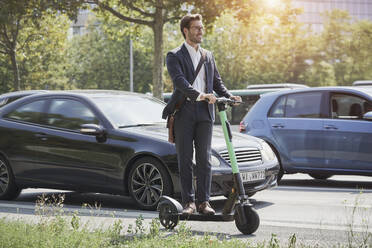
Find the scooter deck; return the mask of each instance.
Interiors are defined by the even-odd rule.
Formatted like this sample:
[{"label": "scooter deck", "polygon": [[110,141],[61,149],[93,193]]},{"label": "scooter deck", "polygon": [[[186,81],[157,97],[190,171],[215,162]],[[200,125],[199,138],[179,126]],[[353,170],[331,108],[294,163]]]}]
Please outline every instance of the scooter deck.
[{"label": "scooter deck", "polygon": [[189,215],[179,214],[178,213],[179,219],[179,220],[198,221],[217,221],[215,222],[222,221],[234,221],[234,216],[233,214],[225,215],[221,214],[209,215],[205,215],[197,213]]}]

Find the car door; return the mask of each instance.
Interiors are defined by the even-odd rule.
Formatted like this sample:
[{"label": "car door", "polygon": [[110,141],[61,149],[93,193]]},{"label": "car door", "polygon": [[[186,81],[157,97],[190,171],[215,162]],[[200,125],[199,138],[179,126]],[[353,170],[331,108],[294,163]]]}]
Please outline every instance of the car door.
[{"label": "car door", "polygon": [[88,186],[94,186],[98,188],[105,188],[107,183],[107,174],[115,170],[121,162],[120,156],[117,150],[112,148],[104,141],[98,141],[96,137],[92,135],[81,134],[79,131],[82,124],[94,124],[101,125],[101,122],[92,108],[78,98],[54,98],[49,100],[48,105],[48,110],[43,118],[43,122],[46,128],[38,135],[39,139],[43,141],[34,149],[40,151],[42,156],[43,172],[43,180],[49,183],[70,185],[76,188]]},{"label": "car door", "polygon": [[341,92],[331,92],[329,97],[330,113],[330,118],[324,121],[324,125],[325,135],[328,137],[325,143],[325,159],[327,167],[336,171],[341,170],[345,171],[366,172],[372,173],[372,122],[362,118],[363,114],[368,111],[368,106],[372,106],[372,102],[360,96]]},{"label": "car door", "polygon": [[4,152],[7,156],[12,166],[13,172],[18,180],[27,180],[32,182],[36,182],[40,181],[42,176],[39,172],[40,168],[42,168],[42,152],[33,148],[39,146],[43,143],[39,136],[40,133],[43,133],[44,128],[41,124],[41,117],[45,112],[47,100],[35,100],[33,101],[28,101],[20,105],[15,107],[16,108],[3,115],[3,119],[6,124],[7,128],[1,129],[0,132],[2,145]]},{"label": "car door", "polygon": [[323,117],[322,103],[324,100],[324,94],[320,91],[313,91],[311,92],[302,92],[284,95],[275,102],[269,113],[268,121],[269,121],[273,136],[279,148],[283,165],[287,171],[305,171],[314,168],[319,168],[323,167],[323,160],[324,156],[323,145]]}]

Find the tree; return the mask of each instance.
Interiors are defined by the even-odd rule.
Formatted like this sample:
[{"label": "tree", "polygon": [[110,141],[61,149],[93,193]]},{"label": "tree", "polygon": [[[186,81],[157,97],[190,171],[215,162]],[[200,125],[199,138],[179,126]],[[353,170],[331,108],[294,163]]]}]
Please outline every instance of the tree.
[{"label": "tree", "polygon": [[[44,15],[56,15],[58,10],[58,15],[65,13],[69,14],[72,17],[76,16],[76,8],[81,5],[83,1],[76,0],[66,5],[61,1],[55,0],[50,1],[46,0],[2,0],[0,3],[0,53],[1,53],[7,56],[10,62],[13,73],[13,90],[21,90],[20,82],[21,78],[18,59],[22,50],[32,42],[38,40],[43,39],[42,35],[37,31],[39,28]],[[24,32],[26,29],[34,31],[32,32],[28,32],[26,37]]]},{"label": "tree", "polygon": [[8,61],[8,59],[5,55],[0,53],[0,93],[7,92],[9,92],[11,88],[9,84],[9,83],[12,79],[12,74],[9,72],[11,72],[10,65]]},{"label": "tree", "polygon": [[372,57],[371,59],[372,50],[370,43],[372,36],[372,23],[369,21],[358,21],[352,20],[349,14],[344,11],[336,10],[329,13],[325,13],[326,20],[324,30],[321,36],[321,41],[320,52],[326,62],[334,67],[335,78],[337,85],[351,85],[354,80],[370,79],[372,72]]},{"label": "tree", "polygon": [[[129,37],[126,33],[126,29],[130,29],[129,25],[116,25],[116,23],[100,19],[90,20],[90,25],[88,26],[89,32],[83,35],[74,37],[69,46],[68,53],[69,64],[71,65],[67,71],[70,86],[77,88],[129,90]],[[149,86],[152,79],[151,66],[151,55],[152,49],[148,44],[152,39],[150,30],[141,30],[141,38],[134,39],[133,43],[134,59],[134,91],[146,93],[151,91]]]},{"label": "tree", "polygon": [[223,79],[228,88],[233,89],[245,88],[249,84],[280,83],[298,83],[303,82],[302,73],[310,66],[306,62],[310,55],[310,46],[309,37],[305,36],[306,31],[297,20],[296,16],[299,12],[284,3],[282,7],[274,9],[268,9],[265,11],[258,11],[268,7],[261,5],[256,6],[258,9],[255,15],[250,17],[249,21],[238,19],[240,16],[232,11],[225,14],[218,18],[214,24],[214,32],[209,34],[205,38],[205,46],[213,51],[217,61],[218,68]]},{"label": "tree", "polygon": [[21,83],[20,85],[22,89],[66,89],[70,87],[67,84],[67,78],[65,74],[65,70],[69,66],[65,55],[67,47],[67,35],[70,24],[71,23],[65,15],[59,15],[55,16],[44,15],[39,22],[40,24],[37,30],[33,27],[26,28],[20,35],[19,40],[22,41],[32,33],[39,35],[39,37],[27,43],[19,52],[18,56],[21,78]]},{"label": "tree", "polygon": [[372,49],[371,45],[372,35],[372,22],[370,21],[363,20],[357,22],[352,25],[352,37],[350,47],[350,55],[352,58],[352,64],[349,77],[350,83],[356,80],[371,79],[372,77]]},{"label": "tree", "polygon": [[[113,15],[121,20],[139,25],[144,25],[149,27],[153,30],[154,37],[153,75],[153,95],[158,98],[162,98],[163,84],[162,78],[164,61],[163,48],[163,35],[164,25],[169,22],[175,22],[180,19],[183,15],[190,11],[197,12],[203,15],[204,20],[207,25],[213,22],[215,18],[221,15],[226,8],[236,8],[244,6],[248,6],[255,1],[249,0],[242,1],[240,0],[227,1],[229,0],[206,0],[202,1],[198,0],[92,0],[88,3],[93,3],[100,7],[97,10],[112,14]],[[241,17],[248,17],[243,13],[241,13]]]}]

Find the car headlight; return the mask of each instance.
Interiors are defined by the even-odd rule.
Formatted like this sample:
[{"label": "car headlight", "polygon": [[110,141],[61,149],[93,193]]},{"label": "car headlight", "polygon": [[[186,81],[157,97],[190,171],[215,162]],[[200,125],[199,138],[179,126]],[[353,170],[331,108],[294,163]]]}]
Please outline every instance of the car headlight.
[{"label": "car headlight", "polygon": [[220,162],[219,158],[212,154],[210,159],[210,163],[212,166],[213,167],[218,167],[220,166]]},{"label": "car headlight", "polygon": [[275,159],[276,157],[276,156],[272,149],[265,141],[261,141],[262,148],[261,152],[263,160],[266,161],[271,161]]},{"label": "car headlight", "polygon": [[[220,159],[216,156],[212,154],[209,161],[212,167],[220,167],[221,161],[220,163]],[[192,162],[196,165],[196,163],[195,150],[193,154],[193,158]]]}]

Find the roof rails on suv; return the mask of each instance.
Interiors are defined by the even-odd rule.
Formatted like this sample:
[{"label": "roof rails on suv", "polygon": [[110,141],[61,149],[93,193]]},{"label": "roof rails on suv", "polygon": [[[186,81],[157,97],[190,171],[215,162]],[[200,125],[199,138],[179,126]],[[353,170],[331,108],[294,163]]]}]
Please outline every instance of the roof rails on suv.
[{"label": "roof rails on suv", "polygon": [[309,86],[303,84],[285,83],[280,83],[276,84],[257,84],[249,85],[248,84],[247,89],[268,89],[285,88],[291,88],[289,89],[298,88],[308,88]]},{"label": "roof rails on suv", "polygon": [[359,81],[354,81],[352,85],[355,86],[372,86],[372,80],[357,80]]}]

